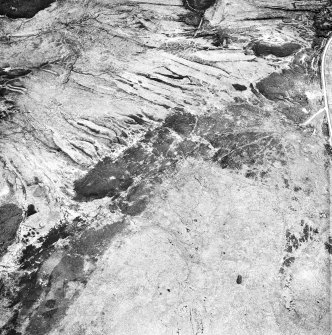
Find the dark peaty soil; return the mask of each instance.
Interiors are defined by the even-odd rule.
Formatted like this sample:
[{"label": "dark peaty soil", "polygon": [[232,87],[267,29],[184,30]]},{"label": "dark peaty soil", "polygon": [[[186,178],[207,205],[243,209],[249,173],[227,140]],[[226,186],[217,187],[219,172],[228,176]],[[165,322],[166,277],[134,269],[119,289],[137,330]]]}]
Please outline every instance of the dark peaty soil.
[{"label": "dark peaty soil", "polygon": [[19,207],[14,204],[7,204],[0,206],[0,257],[4,254],[10,244],[15,240],[16,232],[23,218],[23,211]]},{"label": "dark peaty soil", "polygon": [[30,18],[37,14],[41,10],[46,8],[56,0],[0,0],[0,15],[5,15],[9,17],[14,19],[19,18]]},{"label": "dark peaty soil", "polygon": [[259,41],[252,45],[252,49],[254,52],[256,56],[260,56],[273,55],[279,57],[286,57],[291,55],[300,50],[301,47],[302,46],[296,43],[286,43],[279,45],[275,45],[269,44]]}]

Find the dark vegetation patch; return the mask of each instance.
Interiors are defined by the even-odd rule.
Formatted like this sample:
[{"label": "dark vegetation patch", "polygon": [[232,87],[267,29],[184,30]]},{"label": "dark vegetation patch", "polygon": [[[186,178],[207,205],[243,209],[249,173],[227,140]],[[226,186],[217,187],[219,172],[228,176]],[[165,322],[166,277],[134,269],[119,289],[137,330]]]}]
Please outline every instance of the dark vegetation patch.
[{"label": "dark vegetation patch", "polygon": [[192,11],[197,12],[202,12],[204,11],[213,5],[217,1],[215,0],[183,0],[184,7]]},{"label": "dark vegetation patch", "polygon": [[326,38],[332,30],[332,5],[330,5],[323,8],[318,12],[315,14],[314,19],[314,27],[316,32],[316,36]]},{"label": "dark vegetation patch", "polygon": [[[67,309],[73,298],[69,299],[65,297],[68,290],[70,282],[81,282],[84,286],[92,270],[84,271],[84,265],[88,260],[93,264],[104,251],[113,237],[123,229],[125,225],[122,221],[96,229],[86,229],[80,218],[76,218],[70,225],[61,225],[52,229],[48,235],[39,239],[41,246],[37,247],[30,245],[26,247],[20,260],[22,272],[20,275],[17,292],[12,295],[10,308],[16,307],[18,312],[15,318],[13,318],[2,328],[3,334],[9,334],[16,331],[16,327],[21,324],[28,317],[30,320],[25,334],[38,335],[46,334],[56,322],[64,316]],[[55,251],[54,247],[56,242],[64,238],[68,239],[67,247],[62,249],[62,253],[58,257],[57,265],[48,273],[42,272],[42,265]],[[4,294],[5,289],[0,289],[1,294]],[[33,313],[30,312],[33,305]]]},{"label": "dark vegetation patch", "polygon": [[260,169],[256,167],[251,167],[246,171],[245,176],[247,178],[257,180],[262,180],[267,179],[265,178],[269,175],[270,169],[268,168],[264,169]]},{"label": "dark vegetation patch", "polygon": [[168,128],[162,127],[153,132],[147,132],[145,138],[135,146],[128,148],[120,158],[114,161],[109,158],[103,160],[83,178],[75,182],[75,189],[77,193],[78,199],[84,200],[84,198],[101,198],[107,196],[117,198],[121,192],[127,191],[129,189],[134,190],[136,186],[134,183],[134,179],[139,177],[143,182],[148,183],[150,179],[165,171],[173,161],[177,160],[175,153],[171,146],[175,139],[171,132]]},{"label": "dark vegetation patch", "polygon": [[51,254],[54,250],[54,243],[60,239],[68,236],[64,226],[62,225],[52,229],[46,237],[40,237],[38,241],[42,244],[37,247],[33,245],[28,245],[23,251],[21,258],[20,257],[21,271],[17,271],[17,277],[16,290],[9,295],[8,292],[11,290],[5,286],[2,287],[0,291],[0,297],[7,297],[11,302],[8,308],[15,308],[17,312],[15,318],[11,318],[1,329],[1,334],[9,334],[16,332],[16,328],[20,321],[19,319],[27,313],[33,305],[40,297],[44,289],[42,285],[38,280],[38,272],[41,265]]},{"label": "dark vegetation patch", "polygon": [[185,23],[188,25],[196,27],[199,26],[200,22],[202,18],[202,13],[196,12],[187,12],[189,13],[179,15],[179,19],[180,21]]},{"label": "dark vegetation patch", "polygon": [[[161,127],[153,131],[148,131],[142,141],[136,145],[127,149],[117,160],[113,161],[109,158],[107,158],[98,164],[83,178],[75,182],[75,190],[77,194],[77,200],[88,200],[107,196],[115,200],[110,210],[120,209],[125,213],[131,215],[135,215],[144,210],[152,190],[152,185],[159,181],[159,175],[169,169],[174,168],[176,162],[185,155],[185,149],[194,150],[193,146],[183,147],[177,152],[177,145],[173,145],[176,139],[171,130],[167,127]],[[174,127],[175,130],[181,132],[189,130],[184,126],[178,125],[174,125],[172,120],[168,120],[168,124]]]},{"label": "dark vegetation patch", "polygon": [[328,143],[324,145],[325,148],[325,152],[327,156],[331,156],[332,158],[332,146],[331,148],[330,143],[329,145]]},{"label": "dark vegetation patch", "polygon": [[325,137],[329,137],[329,127],[327,122],[323,122],[322,124],[321,131],[322,129],[322,133]]},{"label": "dark vegetation patch", "polygon": [[[85,177],[81,180],[75,183],[75,188],[79,194],[84,196],[89,197],[101,198],[105,196],[114,196],[122,191],[127,190],[129,186],[133,184],[133,179],[128,170],[126,170],[121,161],[117,161],[113,163],[110,158],[106,158],[105,160],[97,164],[96,169],[96,173],[91,172]],[[143,148],[137,148],[137,152],[133,155],[138,158],[138,162],[142,161],[138,157],[144,157],[139,150]]]},{"label": "dark vegetation patch", "polygon": [[329,254],[331,255],[332,253],[332,237],[329,237],[328,241],[326,242],[325,243],[325,247]]},{"label": "dark vegetation patch", "polygon": [[286,267],[290,267],[295,261],[295,257],[293,256],[284,256],[282,265],[280,271],[280,273],[284,273],[284,271]]},{"label": "dark vegetation patch", "polygon": [[278,159],[284,166],[286,163],[284,156],[283,147],[279,140],[267,133],[257,132],[249,132],[238,133],[236,134],[233,133],[217,137],[212,141],[212,145],[220,148],[214,156],[213,161],[218,162],[222,168],[241,169],[244,165],[249,166],[258,165],[262,165],[267,162],[272,163]]},{"label": "dark vegetation patch", "polygon": [[299,67],[295,69],[285,69],[280,73],[273,73],[256,84],[256,86],[260,93],[264,95],[267,99],[275,101],[286,100],[306,106],[308,102],[305,93],[305,89],[310,82],[308,76],[307,78]]},{"label": "dark vegetation patch", "polygon": [[196,121],[196,117],[190,113],[186,113],[182,112],[184,113],[176,113],[172,114],[166,118],[164,122],[164,126],[169,128],[173,130],[179,134],[185,136],[189,136],[190,134],[194,129]]},{"label": "dark vegetation patch", "polygon": [[10,99],[6,99],[2,97],[1,98],[1,94],[4,94],[5,90],[4,89],[0,89],[0,123],[1,121],[10,120],[18,111],[18,109],[14,101]]},{"label": "dark vegetation patch", "polygon": [[279,106],[280,110],[279,108],[280,113],[284,115],[286,118],[288,120],[297,124],[299,124],[303,122],[307,119],[308,116],[307,115],[303,113],[302,109],[298,106],[290,105],[286,103],[281,103]]},{"label": "dark vegetation patch", "polygon": [[302,123],[308,117],[303,112],[303,108],[307,108],[310,109],[309,102],[306,93],[309,87],[317,83],[317,76],[308,72],[306,68],[296,65],[289,69],[285,69],[280,73],[273,73],[256,84],[256,87],[259,92],[268,99],[277,103],[278,103],[278,110],[289,120],[296,123]]},{"label": "dark vegetation patch", "polygon": [[290,267],[293,262],[295,261],[295,257],[293,253],[306,243],[314,239],[314,236],[319,233],[318,229],[312,227],[303,220],[302,219],[300,224],[302,228],[301,234],[297,234],[291,233],[288,229],[286,232],[286,243],[285,250],[286,254],[283,259],[283,263],[280,269],[280,273],[284,273],[286,267]]},{"label": "dark vegetation patch", "polygon": [[286,251],[289,252],[293,252],[299,248],[302,244],[311,240],[313,240],[314,236],[314,235],[318,233],[318,229],[314,228],[310,226],[303,220],[301,220],[301,226],[303,227],[302,232],[299,236],[295,234],[292,234],[288,229],[286,232]]},{"label": "dark vegetation patch", "polygon": [[228,106],[224,112],[216,113],[200,116],[197,121],[195,133],[212,143],[216,137],[229,133],[239,132],[244,129],[259,126],[264,118],[270,116],[265,111],[258,107],[245,103],[239,103]]},{"label": "dark vegetation patch", "polygon": [[79,198],[100,198],[107,196],[116,198],[120,193],[129,189],[134,183],[135,177],[148,178],[153,174],[163,172],[168,164],[175,156],[174,151],[169,149],[175,139],[170,130],[164,127],[160,127],[155,132],[148,131],[142,141],[136,145],[127,149],[120,158],[114,161],[108,158],[97,164],[95,168],[90,171],[84,178],[75,182],[75,189]]},{"label": "dark vegetation patch", "polygon": [[37,14],[41,10],[46,8],[56,0],[0,0],[0,15],[6,15],[7,17],[15,19],[20,18],[31,18]]},{"label": "dark vegetation patch", "polygon": [[111,225],[105,226],[99,229],[88,229],[78,236],[72,236],[70,246],[63,254],[60,261],[50,274],[48,279],[47,288],[38,307],[30,318],[27,330],[27,334],[36,335],[42,335],[48,332],[55,323],[63,318],[67,309],[72,302],[72,298],[67,298],[66,291],[71,290],[69,287],[70,282],[81,282],[84,286],[93,270],[84,271],[85,262],[95,263],[99,257],[105,250],[114,236],[124,228],[124,223],[119,221]]},{"label": "dark vegetation patch", "polygon": [[124,222],[120,221],[110,225],[105,226],[99,229],[89,229],[84,231],[80,236],[75,238],[75,239],[71,245],[71,253],[78,254],[83,256],[87,255],[91,257],[95,257],[101,255],[113,237],[118,233],[124,228]]},{"label": "dark vegetation patch", "polygon": [[31,244],[26,247],[23,251],[20,259],[21,269],[25,270],[35,268],[41,263],[41,261],[47,258],[53,250],[54,244],[61,239],[67,238],[70,234],[67,229],[65,225],[59,225],[58,227],[52,228],[46,236],[39,237],[38,241],[41,245],[37,247]]},{"label": "dark vegetation patch", "polygon": [[217,32],[212,35],[212,45],[213,45],[217,47],[225,47],[227,48],[231,42],[232,38],[229,29],[218,29]]},{"label": "dark vegetation patch", "polygon": [[107,196],[112,198],[111,211],[120,210],[123,214],[138,215],[145,209],[153,192],[155,185],[161,182],[160,176],[164,173],[172,171],[178,161],[186,157],[199,157],[217,162],[224,168],[239,169],[245,166],[253,171],[258,178],[264,178],[267,172],[263,165],[279,160],[282,164],[286,164],[285,155],[280,140],[269,133],[250,131],[236,132],[236,130],[254,126],[258,126],[264,112],[246,103],[229,106],[225,113],[218,113],[198,117],[182,111],[178,111],[167,117],[162,125],[156,129],[147,131],[144,137],[140,142],[124,151],[122,155],[115,160],[108,158],[99,163],[81,179],[75,181],[76,201],[86,201]]},{"label": "dark vegetation patch", "polygon": [[5,253],[8,247],[15,241],[16,233],[23,219],[23,212],[21,208],[14,204],[7,204],[0,206],[0,257]]},{"label": "dark vegetation patch", "polygon": [[159,181],[157,180],[151,180],[147,183],[141,183],[135,186],[128,192],[128,196],[124,200],[119,203],[118,207],[122,212],[132,216],[137,215],[144,211],[147,205],[153,190],[153,185]]},{"label": "dark vegetation patch", "polygon": [[251,45],[251,48],[256,56],[262,56],[273,55],[279,57],[286,57],[291,55],[295,53],[301,49],[301,45],[300,45],[296,43],[284,43],[279,45],[275,44],[269,44],[265,42],[259,41],[257,41]]}]

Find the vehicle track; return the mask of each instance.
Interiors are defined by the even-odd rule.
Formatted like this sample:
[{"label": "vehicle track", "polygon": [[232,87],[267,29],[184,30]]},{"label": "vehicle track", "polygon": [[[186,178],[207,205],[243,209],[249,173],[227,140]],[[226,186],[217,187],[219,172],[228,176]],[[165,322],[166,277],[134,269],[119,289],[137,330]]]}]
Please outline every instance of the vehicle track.
[{"label": "vehicle track", "polygon": [[322,55],[321,76],[323,93],[324,97],[324,101],[325,109],[327,117],[329,130],[329,143],[332,147],[332,34],[327,42]]}]

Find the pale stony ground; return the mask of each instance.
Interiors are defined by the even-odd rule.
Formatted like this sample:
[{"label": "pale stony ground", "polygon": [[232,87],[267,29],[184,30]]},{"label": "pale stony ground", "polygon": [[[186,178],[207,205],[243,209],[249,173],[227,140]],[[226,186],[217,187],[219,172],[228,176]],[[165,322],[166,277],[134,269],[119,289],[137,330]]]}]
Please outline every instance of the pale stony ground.
[{"label": "pale stony ground", "polygon": [[[311,49],[314,36],[311,13],[329,1],[295,1],[298,11],[287,1],[220,1],[204,15],[209,22],[203,29],[226,29],[233,39],[228,49],[212,46],[210,38],[193,36],[196,29],[179,18],[189,14],[180,1],[96,1],[58,1],[32,18],[15,20],[1,18],[0,67],[32,71],[9,84],[24,88],[19,93],[9,89],[6,96],[15,106],[13,115],[0,121],[0,205],[12,203],[23,209],[33,203],[38,213],[23,219],[13,242],[0,260],[1,284],[0,327],[5,335],[14,327],[19,334],[98,334],[189,334],[226,335],[240,334],[317,335],[330,334],[330,264],[326,244],[329,238],[330,202],[329,157],[324,147],[326,140],[322,130],[323,115],[318,116],[308,128],[299,125],[322,107],[322,94],[317,76],[319,51]],[[161,170],[148,195],[138,193],[137,198],[148,198],[147,205],[134,215],[113,206],[117,199],[127,199],[127,188],[112,198],[77,200],[73,184],[104,158],[136,162],[143,158],[135,156],[123,159],[127,149],[141,143],[148,130],[157,134],[167,116],[183,112],[196,116],[195,129],[187,136],[172,129],[169,135],[173,141],[167,150],[154,154],[158,160],[173,150],[176,160],[164,163],[170,168]],[[213,134],[246,135],[248,131],[269,134],[282,146],[280,152],[268,143],[250,140],[240,146],[240,166],[225,168],[211,158],[219,149],[214,143]],[[301,74],[296,84],[283,96],[284,83],[275,87],[282,97],[271,101],[256,90],[256,83],[274,73],[289,69],[295,61],[317,72],[308,83]],[[300,44],[302,54],[285,57],[257,56],[246,46],[256,41],[278,45],[291,42]],[[40,238],[62,224],[75,232],[58,238],[43,254],[24,268],[21,256],[29,246],[45,248]],[[115,226],[120,222],[122,227],[107,237],[92,238],[84,252],[75,249],[82,232]],[[180,156],[178,144],[188,140],[204,147],[206,152]],[[260,149],[252,155],[263,160],[254,178],[246,149],[257,142]],[[150,185],[150,174],[135,175],[133,186]],[[28,288],[17,280],[36,272],[36,282]],[[199,127],[199,121],[212,115],[217,119],[207,121],[207,136]],[[100,241],[106,241],[98,254],[89,251],[90,246]],[[305,106],[292,98],[299,92],[308,100]],[[155,143],[161,146],[170,139],[156,136]],[[148,154],[157,149],[144,142],[142,146]],[[12,298],[23,286],[22,294],[13,305]],[[232,84],[246,85],[246,91],[237,91]],[[118,177],[101,175],[108,184]],[[289,104],[291,115],[285,110],[284,101]],[[70,263],[67,258],[78,260],[79,265]],[[238,274],[242,276],[242,283],[237,283]],[[1,110],[8,108],[1,100]],[[26,235],[33,230],[39,233]],[[236,152],[236,146],[228,150]]]},{"label": "pale stony ground", "polygon": [[[315,241],[301,250],[297,254],[299,265],[287,275],[293,279],[291,287],[284,287],[279,271],[285,242],[284,238],[285,230],[296,224],[301,217],[310,216],[313,210],[307,207],[296,208],[297,212],[290,210],[291,192],[260,184],[199,161],[189,160],[182,163],[175,174],[158,188],[153,201],[141,217],[131,219],[128,233],[115,239],[102,258],[83,293],[70,308],[59,329],[50,334],[328,334],[329,300],[328,268],[324,247]],[[240,273],[244,282],[238,286],[235,280]]]}]

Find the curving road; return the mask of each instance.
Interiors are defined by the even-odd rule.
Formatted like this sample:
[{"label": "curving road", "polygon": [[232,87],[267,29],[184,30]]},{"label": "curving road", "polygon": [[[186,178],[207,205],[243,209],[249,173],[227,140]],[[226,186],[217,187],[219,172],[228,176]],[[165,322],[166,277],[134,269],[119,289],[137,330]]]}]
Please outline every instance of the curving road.
[{"label": "curving road", "polygon": [[322,65],[321,72],[322,82],[322,86],[324,97],[325,108],[327,116],[328,123],[329,129],[329,143],[332,147],[332,35],[331,35],[324,49],[322,56]]}]

